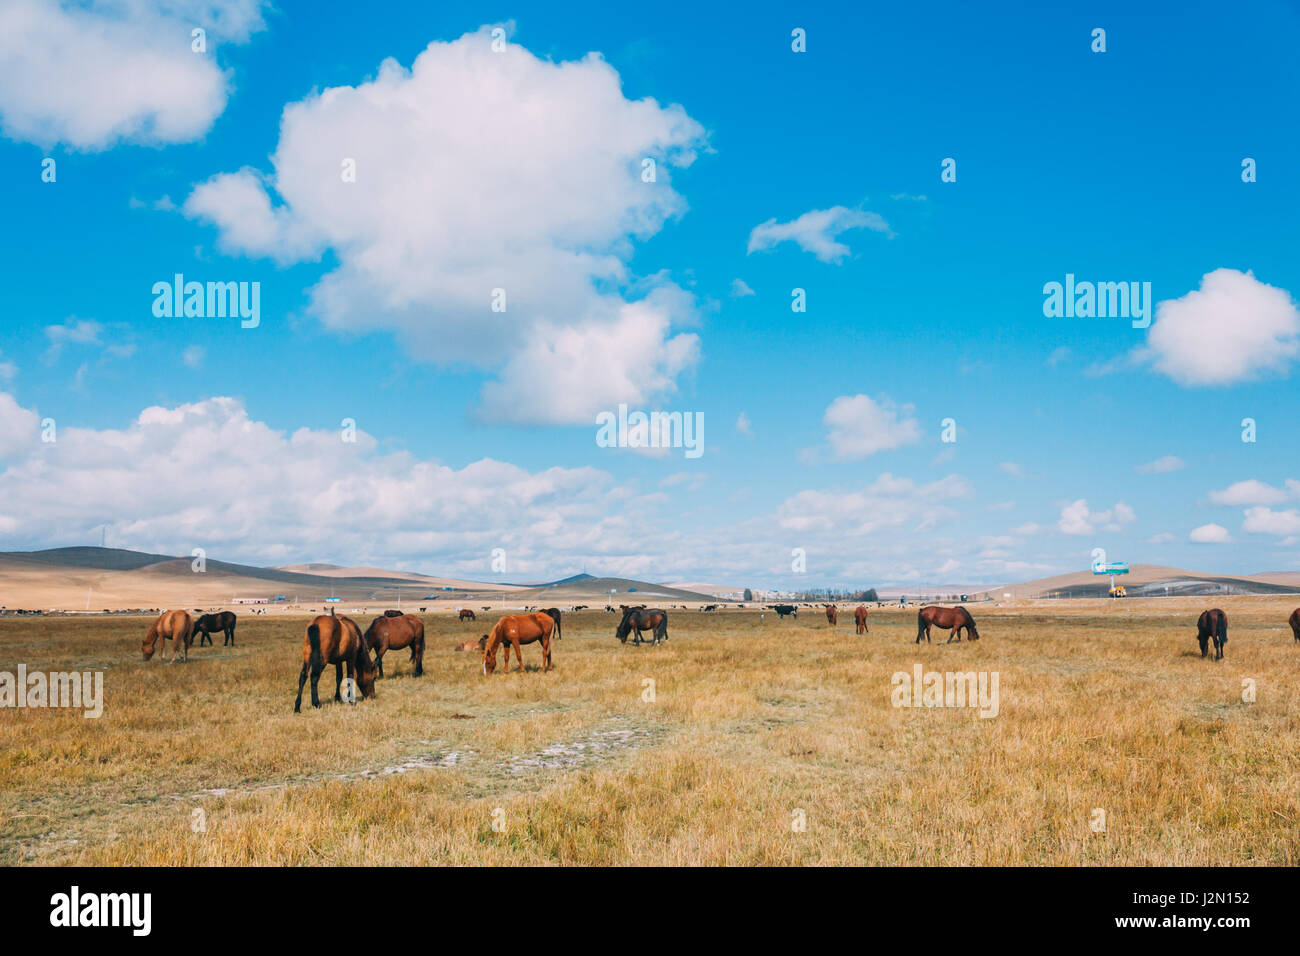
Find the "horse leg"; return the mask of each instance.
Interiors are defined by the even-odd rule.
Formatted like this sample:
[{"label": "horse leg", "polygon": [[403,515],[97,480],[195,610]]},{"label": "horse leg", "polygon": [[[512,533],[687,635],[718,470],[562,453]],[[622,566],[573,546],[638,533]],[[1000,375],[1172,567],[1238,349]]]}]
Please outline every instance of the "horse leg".
[{"label": "horse leg", "polygon": [[308,675],[309,665],[305,662],[302,666],[299,679],[298,692],[294,707],[294,712],[299,714],[301,705],[303,689]]},{"label": "horse leg", "polygon": [[343,673],[343,664],[341,661],[336,664],[336,693],[334,699],[335,702],[341,702],[341,684]]},{"label": "horse leg", "polygon": [[[521,646],[517,637],[511,638],[511,646],[513,646],[519,673],[524,673],[524,668],[522,657]],[[506,670],[509,671],[508,660],[507,654],[507,665]]]},{"label": "horse leg", "polygon": [[321,706],[318,694],[318,685],[319,679],[324,667],[324,663],[318,660],[311,663],[311,698],[313,707],[318,708]]},{"label": "horse leg", "polygon": [[551,669],[551,637],[543,637],[542,642],[543,658],[544,662],[543,671],[545,673]]},{"label": "horse leg", "polygon": [[386,648],[377,648],[376,651],[377,679],[381,679],[384,677],[383,668],[383,653]]},{"label": "horse leg", "polygon": [[418,677],[423,675],[423,665],[424,641],[422,636],[417,643],[413,642],[412,651],[414,666],[414,676]]}]

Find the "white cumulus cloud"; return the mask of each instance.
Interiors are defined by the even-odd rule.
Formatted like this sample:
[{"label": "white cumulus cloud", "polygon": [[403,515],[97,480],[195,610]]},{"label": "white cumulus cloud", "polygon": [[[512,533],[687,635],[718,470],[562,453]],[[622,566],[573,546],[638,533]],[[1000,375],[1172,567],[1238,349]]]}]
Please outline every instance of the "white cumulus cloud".
[{"label": "white cumulus cloud", "polygon": [[[293,262],[332,252],[339,264],[311,290],[309,311],[329,328],[349,331],[392,330],[417,359],[501,369],[500,379],[485,390],[480,417],[511,422],[590,423],[595,413],[616,400],[638,402],[665,390],[697,358],[698,340],[672,328],[696,321],[694,299],[662,275],[638,279],[625,266],[636,240],[649,238],[687,207],[671,182],[671,168],[688,166],[706,143],[705,130],[679,106],[624,98],[618,73],[596,52],[572,63],[540,59],[515,42],[494,53],[490,25],[453,41],[431,43],[407,68],[388,58],[370,81],[319,91],[284,108],[271,174],[247,169],[216,176],[194,189],[184,206],[186,214],[217,225],[223,250]],[[644,158],[657,160],[655,182],[641,179]],[[622,347],[615,339],[629,334],[639,348]]]},{"label": "white cumulus cloud", "polygon": [[877,401],[865,395],[839,396],[827,408],[823,420],[828,429],[827,440],[834,456],[837,460],[858,460],[881,451],[891,450],[920,441],[921,427],[912,414],[912,406],[906,405],[900,407],[883,397]]},{"label": "white cumulus cloud", "polygon": [[[232,79],[216,60],[221,42],[243,43],[264,27],[262,0],[6,0],[0,4],[0,127],[7,137],[49,147],[58,144],[85,150],[103,150],[121,141],[158,145],[193,141],[206,133],[225,107]],[[191,29],[206,30],[207,52],[197,53],[191,49]]]},{"label": "white cumulus cloud", "polygon": [[1287,291],[1258,281],[1252,273],[1220,268],[1203,276],[1200,287],[1177,299],[1161,301],[1157,306],[1155,321],[1150,329],[1146,347],[1138,354],[1152,361],[1156,369],[1182,385],[1221,386],[1256,379],[1265,374],[1286,372],[1300,352],[1300,312]]}]

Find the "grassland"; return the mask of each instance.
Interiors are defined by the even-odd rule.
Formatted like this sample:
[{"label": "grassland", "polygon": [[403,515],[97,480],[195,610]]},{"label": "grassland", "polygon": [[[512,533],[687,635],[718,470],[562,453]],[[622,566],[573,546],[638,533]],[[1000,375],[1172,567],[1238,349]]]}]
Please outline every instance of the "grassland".
[{"label": "grassland", "polygon": [[[0,710],[0,863],[120,865],[299,864],[974,864],[1143,865],[1300,864],[1300,653],[1284,623],[1295,599],[1239,598],[1216,601],[1230,615],[1231,637],[1224,662],[1200,659],[1192,623],[1205,600],[1082,601],[974,608],[982,641],[914,646],[915,611],[872,610],[870,635],[858,638],[846,613],[835,631],[808,611],[795,623],[752,612],[672,612],[668,645],[631,647],[613,640],[614,616],[594,611],[567,616],[552,673],[541,674],[538,648],[525,647],[526,673],[482,677],[477,657],[450,650],[485,627],[433,622],[423,677],[415,680],[402,652],[390,654],[376,700],[292,713],[305,619],[241,618],[238,647],[193,649],[188,665],[139,660],[143,619],[0,619],[0,670],[105,669],[105,711],[98,721],[60,710]],[[969,709],[902,709],[890,705],[891,676],[920,662],[926,670],[998,672],[1001,713],[985,720]],[[1242,701],[1243,678],[1256,681],[1256,702]],[[1106,810],[1106,832],[1091,830],[1095,807]],[[326,669],[321,698],[332,698],[333,672]]]}]

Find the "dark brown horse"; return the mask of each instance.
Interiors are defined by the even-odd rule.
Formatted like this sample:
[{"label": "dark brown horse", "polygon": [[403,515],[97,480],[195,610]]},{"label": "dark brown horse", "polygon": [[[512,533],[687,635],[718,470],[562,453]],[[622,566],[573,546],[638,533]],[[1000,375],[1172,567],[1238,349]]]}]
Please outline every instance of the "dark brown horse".
[{"label": "dark brown horse", "polygon": [[520,645],[541,641],[543,657],[543,672],[551,670],[551,641],[556,622],[548,615],[541,612],[522,615],[507,615],[499,620],[489,635],[485,634],[478,642],[483,651],[483,674],[487,676],[495,673],[497,647],[504,645],[504,672],[509,673],[510,650],[513,646],[520,673],[524,670]]},{"label": "dark brown horse", "polygon": [[141,645],[143,660],[149,660],[157,648],[161,662],[164,657],[168,638],[172,643],[172,651],[171,662],[175,663],[178,646],[183,646],[183,662],[188,660],[188,650],[192,643],[193,627],[193,620],[189,613],[183,610],[164,611],[152,625]]},{"label": "dark brown horse", "polygon": [[652,645],[657,645],[662,641],[668,641],[667,624],[667,615],[665,611],[657,609],[646,610],[641,608],[629,608],[624,612],[623,617],[616,631],[616,637],[625,644],[630,633],[634,632],[633,645],[639,645],[643,642],[640,635],[642,631],[653,630]]},{"label": "dark brown horse", "polygon": [[561,611],[557,608],[547,608],[542,611],[555,621],[555,639],[558,640],[562,638],[561,629]]},{"label": "dark brown horse", "polygon": [[936,626],[942,629],[951,629],[953,633],[949,636],[948,644],[955,638],[960,644],[962,628],[966,629],[969,640],[978,640],[979,636],[974,620],[967,610],[963,607],[950,608],[938,606],[925,606],[918,611],[918,632],[915,644],[924,636],[927,643],[931,643],[930,627]]},{"label": "dark brown horse", "polygon": [[1198,631],[1197,638],[1203,658],[1207,656],[1210,641],[1213,640],[1216,661],[1223,658],[1223,646],[1227,641],[1227,622],[1225,613],[1220,609],[1215,608],[1201,612],[1197,624]]},{"label": "dark brown horse", "polygon": [[837,607],[833,604],[829,604],[825,606],[827,620],[830,626],[836,626],[838,619],[838,612]]},{"label": "dark brown horse", "polygon": [[414,666],[413,676],[418,677],[423,673],[422,661],[425,644],[424,623],[418,616],[407,614],[394,616],[386,615],[374,619],[364,635],[368,650],[375,655],[378,678],[383,678],[383,656],[389,650],[398,650],[410,647],[410,659]]},{"label": "dark brown horse", "polygon": [[370,657],[364,637],[356,623],[347,617],[337,617],[332,614],[318,616],[308,625],[303,646],[303,661],[294,713],[300,712],[304,684],[310,671],[312,707],[319,707],[318,682],[325,665],[333,663],[336,668],[336,691],[334,699],[337,703],[342,700],[340,689],[346,664],[348,679],[355,679],[363,698],[375,698],[374,684],[377,670]]},{"label": "dark brown horse", "polygon": [[461,609],[459,612],[459,619],[462,623],[467,620],[472,621],[476,620],[475,613],[469,609]]},{"label": "dark brown horse", "polygon": [[230,611],[223,611],[218,613],[203,614],[194,622],[194,632],[199,635],[200,647],[212,644],[211,632],[224,632],[225,636],[223,646],[234,645],[234,635],[237,619],[237,615]]},{"label": "dark brown horse", "polygon": [[1300,608],[1296,608],[1291,614],[1289,620],[1289,624],[1292,629],[1295,641],[1300,643]]},{"label": "dark brown horse", "polygon": [[855,618],[856,632],[858,635],[868,633],[867,618],[867,609],[860,605],[855,609]]}]

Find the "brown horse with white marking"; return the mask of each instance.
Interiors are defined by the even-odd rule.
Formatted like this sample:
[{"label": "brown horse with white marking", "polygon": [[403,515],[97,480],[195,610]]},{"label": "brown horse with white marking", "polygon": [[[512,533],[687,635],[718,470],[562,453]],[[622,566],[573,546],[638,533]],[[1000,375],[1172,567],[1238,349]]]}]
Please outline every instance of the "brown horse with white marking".
[{"label": "brown horse with white marking", "polygon": [[828,624],[833,627],[837,625],[838,619],[838,612],[837,607],[833,604],[829,604],[825,606]]},{"label": "brown horse with white marking", "polygon": [[938,606],[925,606],[918,611],[918,633],[915,643],[919,643],[923,635],[927,642],[931,644],[930,631],[931,626],[953,630],[946,643],[951,643],[954,637],[960,644],[962,628],[966,629],[969,640],[979,640],[979,635],[973,618],[964,607],[949,608]]},{"label": "brown horse with white marking", "polygon": [[355,679],[363,698],[375,698],[374,682],[378,671],[370,658],[366,642],[358,626],[349,617],[335,617],[332,613],[318,616],[308,625],[303,646],[303,661],[294,713],[300,712],[304,684],[310,671],[312,707],[320,707],[317,683],[326,664],[334,664],[336,668],[336,690],[334,701],[340,702],[344,665],[350,680]]},{"label": "brown horse with white marking", "polygon": [[1225,613],[1220,609],[1215,608],[1203,611],[1199,617],[1197,623],[1198,633],[1197,637],[1203,659],[1207,656],[1209,643],[1212,639],[1215,649],[1215,661],[1223,658],[1223,646],[1227,641],[1227,622]]},{"label": "brown horse with white marking", "polygon": [[860,605],[855,609],[855,617],[856,633],[860,635],[868,633],[867,618],[867,609]]},{"label": "brown horse with white marking", "polygon": [[551,670],[551,641],[556,622],[548,615],[540,612],[522,615],[507,615],[499,620],[489,635],[483,635],[478,644],[483,648],[483,675],[487,676],[495,673],[497,648],[504,644],[504,658],[505,672],[509,673],[510,650],[513,646],[520,673],[524,670],[520,645],[541,641],[543,657],[543,673]]},{"label": "brown horse with white marking", "polygon": [[188,661],[188,650],[192,643],[194,622],[189,613],[183,610],[163,612],[151,626],[141,645],[143,660],[149,660],[153,655],[157,646],[160,662],[165,655],[167,639],[171,639],[172,645],[171,663],[175,663],[178,647],[183,645],[183,662]]},{"label": "brown horse with white marking", "polygon": [[382,661],[387,650],[398,650],[410,647],[410,659],[414,666],[413,677],[422,676],[423,670],[422,662],[425,645],[425,633],[423,621],[415,615],[407,614],[396,616],[387,613],[374,619],[364,635],[368,650],[374,654],[379,679],[384,677]]}]

